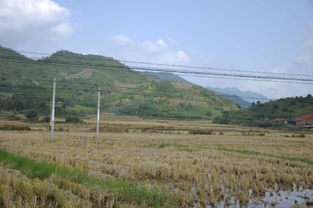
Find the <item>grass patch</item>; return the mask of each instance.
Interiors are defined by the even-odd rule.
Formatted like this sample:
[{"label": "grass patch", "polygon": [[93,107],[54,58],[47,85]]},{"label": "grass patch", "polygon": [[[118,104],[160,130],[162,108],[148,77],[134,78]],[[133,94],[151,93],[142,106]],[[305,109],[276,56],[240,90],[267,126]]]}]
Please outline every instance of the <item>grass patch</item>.
[{"label": "grass patch", "polygon": [[162,143],[158,145],[158,148],[162,148],[171,147],[172,146],[173,147],[182,148],[186,148],[187,146],[182,144],[168,143]]},{"label": "grass patch", "polygon": [[13,169],[18,170],[27,176],[32,178],[36,178],[45,179],[49,177],[54,174],[71,181],[80,184],[84,185],[88,187],[100,187],[103,191],[108,192],[115,194],[125,200],[132,202],[136,201],[136,202],[145,204],[145,205],[153,207],[176,207],[176,200],[174,200],[174,197],[165,190],[156,187],[148,188],[144,184],[134,183],[123,180],[102,180],[96,177],[90,175],[86,172],[76,169],[70,169],[53,164],[43,161],[38,161],[25,157],[16,155],[0,148],[0,162],[4,164]]},{"label": "grass patch", "polygon": [[229,152],[233,152],[242,154],[255,155],[262,155],[262,153],[250,150],[248,150],[234,149],[223,147],[225,146],[218,145],[217,150],[220,151]]},{"label": "grass patch", "polygon": [[295,161],[305,163],[313,166],[313,160],[308,159],[306,158],[292,157],[279,157],[282,159],[291,161]]}]

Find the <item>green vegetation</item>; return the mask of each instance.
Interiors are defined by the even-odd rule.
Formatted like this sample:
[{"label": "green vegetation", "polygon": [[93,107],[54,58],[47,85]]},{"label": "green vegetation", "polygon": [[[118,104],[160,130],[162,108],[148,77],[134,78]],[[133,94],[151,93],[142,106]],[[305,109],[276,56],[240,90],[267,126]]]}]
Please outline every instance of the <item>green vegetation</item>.
[{"label": "green vegetation", "polygon": [[[0,47],[0,89],[0,110],[17,112],[25,114],[31,110],[36,111],[39,115],[48,116],[51,99],[51,93],[52,83],[45,80],[50,80],[54,77],[61,82],[57,82],[56,104],[56,116],[79,116],[96,112],[97,90],[99,86],[103,90],[101,100],[101,112],[107,112],[122,115],[132,115],[144,117],[178,118],[185,119],[211,119],[219,115],[224,111],[235,110],[239,108],[232,102],[224,99],[218,96],[213,92],[192,84],[175,79],[170,79],[162,82],[152,75],[133,71],[123,64],[112,58],[93,55],[83,55],[74,53],[67,51],[59,51],[48,57],[37,60],[29,59],[7,48]],[[162,77],[167,76],[163,74]]]},{"label": "green vegetation", "polygon": [[156,78],[157,79],[161,81],[169,82],[173,81],[174,82],[182,82],[191,83],[181,77],[172,73],[166,73],[158,72],[160,73],[152,72],[144,72],[144,74],[149,75]]},{"label": "green vegetation", "polygon": [[38,113],[36,111],[32,110],[28,111],[30,112],[27,112],[26,116],[27,120],[33,121],[37,121],[39,117]]},{"label": "green vegetation", "polygon": [[185,148],[188,146],[181,144],[176,144],[166,143],[162,143],[158,145],[158,148],[161,148],[172,147],[170,146],[180,148]]},{"label": "green vegetation", "polygon": [[65,122],[68,123],[79,123],[83,121],[79,118],[80,117],[75,116],[69,116],[65,118]]},{"label": "green vegetation", "polygon": [[100,187],[103,191],[112,193],[125,199],[129,201],[136,201],[140,202],[144,201],[146,205],[154,207],[159,207],[163,206],[172,207],[176,204],[174,200],[170,198],[170,194],[164,190],[162,190],[155,188],[148,188],[143,184],[137,184],[129,182],[122,180],[102,180],[93,176],[91,176],[87,173],[83,171],[76,169],[70,169],[53,164],[43,161],[36,161],[23,156],[19,156],[1,149],[0,150],[0,162],[8,166],[9,168],[21,171],[24,174],[28,177],[33,178],[45,179],[50,177],[53,175],[57,175],[64,179],[89,187]]},{"label": "green vegetation", "polygon": [[250,107],[251,105],[252,104],[248,102],[240,97],[235,95],[219,94],[219,95],[225,99],[226,99],[230,100],[236,103],[241,107]]},{"label": "green vegetation", "polygon": [[281,99],[262,104],[260,103],[254,103],[250,108],[246,109],[242,109],[238,111],[225,111],[222,116],[215,118],[214,121],[215,123],[228,124],[241,124],[254,126],[267,127],[281,127],[285,125],[280,122],[275,122],[275,119],[293,119],[297,116],[303,114],[313,112],[313,98],[310,94],[305,97],[293,97]]}]

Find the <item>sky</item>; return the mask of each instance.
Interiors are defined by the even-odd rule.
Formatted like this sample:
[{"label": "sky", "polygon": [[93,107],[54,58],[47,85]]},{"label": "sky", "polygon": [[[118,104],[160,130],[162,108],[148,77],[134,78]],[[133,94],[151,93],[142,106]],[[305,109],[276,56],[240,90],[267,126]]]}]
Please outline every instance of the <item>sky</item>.
[{"label": "sky", "polygon": [[[98,54],[125,60],[142,61],[161,63],[191,65],[244,70],[286,73],[301,73],[313,76],[313,0],[203,0],[192,1],[188,0],[154,1],[135,0],[131,1],[121,0],[110,1],[100,0],[87,1],[83,0],[0,0],[0,45],[19,50],[51,53],[63,49],[86,54]],[[198,77],[184,76],[190,81],[203,86],[220,87],[236,87],[242,90],[248,90],[261,93],[271,98],[277,98],[312,93],[313,86],[278,82],[259,82],[243,80],[227,80],[205,77]]]}]

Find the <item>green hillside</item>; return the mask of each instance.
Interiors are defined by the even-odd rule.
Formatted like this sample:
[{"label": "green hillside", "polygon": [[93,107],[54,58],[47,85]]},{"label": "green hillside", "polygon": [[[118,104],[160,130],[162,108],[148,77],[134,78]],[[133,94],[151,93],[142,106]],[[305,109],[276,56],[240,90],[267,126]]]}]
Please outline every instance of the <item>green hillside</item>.
[{"label": "green hillside", "polygon": [[[158,80],[162,81],[175,82],[180,82],[191,83],[178,75],[172,73],[156,72],[146,72],[143,74],[149,75],[153,77]],[[224,93],[214,89],[220,89],[218,88],[211,88],[207,87],[205,88],[216,93],[221,97],[225,99],[225,100],[229,100],[237,104],[241,107],[247,107],[251,106],[251,103],[250,103],[245,100],[234,94],[230,94]]]},{"label": "green hillside", "polygon": [[144,72],[144,74],[149,75],[156,78],[157,79],[161,81],[178,82],[182,82],[191,83],[189,82],[183,78],[177,75],[172,73],[158,72]]},{"label": "green hillside", "polygon": [[235,124],[258,125],[269,124],[277,119],[293,119],[299,115],[307,113],[313,113],[313,98],[310,94],[305,97],[294,97],[286,98],[268,102],[263,104],[259,103],[253,105],[249,108],[245,109],[242,109],[238,111],[228,111],[224,112],[222,116],[218,117],[214,120],[216,123]]},{"label": "green hillside", "polygon": [[62,116],[70,114],[82,115],[95,113],[96,107],[96,91],[99,87],[103,90],[101,100],[101,111],[124,115],[149,116],[173,118],[212,118],[219,115],[224,111],[237,110],[237,105],[218,96],[216,94],[201,87],[188,83],[173,81],[161,82],[147,74],[133,71],[123,64],[112,58],[94,55],[86,55],[78,54],[67,51],[59,51],[48,57],[37,60],[29,59],[7,48],[0,47],[0,92],[1,96],[0,101],[0,109],[3,111],[9,111],[25,113],[31,110],[36,110],[42,115],[48,115],[51,97],[51,92],[52,84],[50,80],[55,76],[57,80],[56,111],[56,116]]}]

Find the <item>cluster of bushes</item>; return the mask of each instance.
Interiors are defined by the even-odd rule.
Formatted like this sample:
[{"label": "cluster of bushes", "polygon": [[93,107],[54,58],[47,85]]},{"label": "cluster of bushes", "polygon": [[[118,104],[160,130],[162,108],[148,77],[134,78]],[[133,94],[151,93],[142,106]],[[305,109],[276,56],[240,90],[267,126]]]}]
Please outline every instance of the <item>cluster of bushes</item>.
[{"label": "cluster of bushes", "polygon": [[[8,93],[13,93],[9,96],[0,96],[0,110],[24,114],[27,120],[32,121],[38,121],[39,115],[43,115],[47,114],[50,110],[50,103],[51,99],[50,95],[46,93],[46,89],[44,88],[42,89],[37,86],[32,86],[33,85],[28,86],[24,89],[21,89],[21,92],[17,93],[13,91],[11,92],[12,88],[10,85],[6,85],[7,87],[3,91]],[[95,105],[92,102],[93,99],[86,99],[86,95],[79,97],[75,97],[73,98],[63,94],[63,97],[56,97],[56,104],[55,108],[59,116],[64,116],[68,114],[76,113],[78,115],[84,114],[78,110],[74,108],[74,103],[77,102],[81,103],[82,101],[87,106]],[[30,88],[34,87],[34,89]],[[30,89],[26,88],[29,87]]]},{"label": "cluster of bushes", "polygon": [[39,119],[39,115],[37,111],[33,110],[31,110],[27,112],[26,115],[26,119],[30,121],[37,121]]},{"label": "cluster of bushes", "polygon": [[75,116],[69,116],[65,118],[65,122],[68,123],[81,123],[82,121],[79,117]]},{"label": "cluster of bushes", "polygon": [[251,111],[250,109],[241,109],[243,110],[232,112],[224,112],[223,115],[218,117],[214,118],[213,123],[222,124],[235,124],[249,126],[264,127],[279,128],[287,126],[283,123],[277,122],[275,122],[268,117],[267,118],[267,114],[260,114],[252,112]]},{"label": "cluster of bushes", "polygon": [[152,101],[147,101],[137,104],[133,104],[125,105],[120,107],[118,113],[121,115],[126,115],[144,117],[156,117],[163,118],[186,119],[190,120],[195,119],[207,119],[212,117],[212,112],[207,110],[207,108],[202,108],[198,106],[194,106],[190,104],[186,104],[182,103],[174,105],[167,102],[159,103],[155,103]]},{"label": "cluster of bushes", "polygon": [[[49,101],[50,103],[49,97],[45,95],[41,95],[41,91],[37,91],[36,95],[32,89],[32,91],[24,89],[21,93],[15,93],[10,97],[8,97],[0,99],[0,110],[10,111],[14,111],[24,113],[26,113],[31,110],[36,110],[36,112],[47,112],[49,109]],[[10,92],[11,87],[6,90],[5,88],[5,92]]]},{"label": "cluster of bushes", "polygon": [[255,127],[260,127],[264,128],[268,127],[273,128],[281,128],[286,127],[286,124],[272,121],[268,121],[253,119],[255,120],[249,119],[239,119],[232,117],[226,117],[222,116],[220,117],[216,117],[213,121],[213,123],[220,124],[231,124],[248,126]]}]

